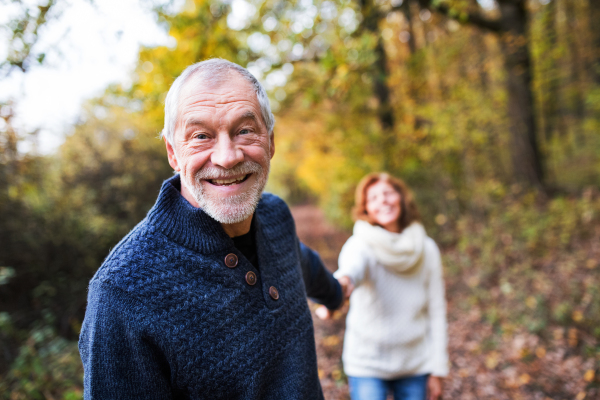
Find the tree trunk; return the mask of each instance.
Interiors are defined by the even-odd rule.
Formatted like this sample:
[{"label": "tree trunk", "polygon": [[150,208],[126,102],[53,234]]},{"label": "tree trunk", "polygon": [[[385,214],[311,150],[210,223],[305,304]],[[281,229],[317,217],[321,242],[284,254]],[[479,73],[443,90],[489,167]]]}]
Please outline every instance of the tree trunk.
[{"label": "tree trunk", "polygon": [[567,41],[570,54],[570,77],[569,81],[571,88],[571,98],[573,114],[575,119],[574,124],[576,127],[581,123],[585,115],[585,109],[584,90],[581,85],[584,79],[581,69],[583,65],[583,59],[580,53],[580,48],[578,40],[576,38],[578,34],[577,16],[577,11],[575,5],[572,1],[565,1],[565,9],[567,20]]},{"label": "tree trunk", "polygon": [[373,91],[378,101],[377,116],[382,130],[383,138],[382,142],[383,168],[386,170],[391,170],[393,166],[394,155],[393,150],[396,142],[394,133],[395,121],[393,110],[390,98],[390,91],[387,81],[389,76],[389,72],[387,66],[387,58],[384,47],[383,40],[379,31],[379,19],[377,14],[377,10],[372,0],[361,0],[360,3],[363,20],[362,27],[377,36],[377,44],[375,48],[376,60],[372,67],[373,87]]},{"label": "tree trunk", "polygon": [[412,1],[407,1],[404,9],[404,13],[407,20],[409,36],[408,45],[410,52],[410,57],[407,64],[409,81],[408,84],[408,93],[410,97],[416,104],[420,104],[420,98],[419,87],[421,86],[422,78],[423,57],[419,57],[417,54],[418,49],[416,37],[417,31],[415,21],[418,15],[419,5]]},{"label": "tree trunk", "polygon": [[477,50],[478,55],[477,60],[478,63],[477,68],[479,72],[480,84],[483,90],[487,93],[489,86],[489,77],[485,67],[486,59],[488,55],[487,45],[486,45],[484,36],[478,31],[473,29],[470,33],[471,40]]},{"label": "tree trunk", "polygon": [[563,113],[559,106],[560,97],[560,81],[557,70],[556,55],[555,49],[558,44],[557,37],[559,29],[556,23],[557,5],[557,0],[552,0],[547,6],[543,20],[544,24],[543,36],[547,42],[544,47],[546,55],[542,61],[545,74],[548,78],[542,98],[542,110],[544,126],[544,135],[546,142],[551,139],[555,131],[564,132],[562,128],[562,117]]},{"label": "tree trunk", "polygon": [[394,157],[393,152],[394,146],[396,142],[395,137],[395,120],[390,99],[390,90],[388,86],[387,81],[389,74],[387,66],[387,59],[381,36],[379,36],[375,51],[377,56],[377,60],[373,66],[374,88],[374,93],[378,100],[378,107],[377,114],[382,129],[383,137],[382,141],[384,158],[383,167],[386,170],[392,170]]},{"label": "tree trunk", "polygon": [[589,0],[589,19],[590,17],[589,25],[592,29],[593,39],[593,45],[594,67],[593,69],[594,79],[597,84],[600,85],[600,30],[596,25],[600,19],[600,0]]},{"label": "tree trunk", "polygon": [[543,188],[543,172],[541,159],[536,136],[536,125],[533,107],[533,96],[531,88],[531,64],[528,46],[527,29],[527,14],[525,0],[505,1],[499,2],[502,31],[501,44],[505,59],[508,99],[508,112],[512,140],[511,147],[512,160],[515,178],[533,187]]},{"label": "tree trunk", "polygon": [[408,28],[409,38],[408,43],[411,56],[416,53],[417,49],[413,17],[413,13],[411,9],[413,5],[413,2],[408,2],[404,9],[404,13],[408,23]]},{"label": "tree trunk", "polygon": [[421,7],[428,8],[461,22],[471,24],[480,28],[500,34],[502,50],[504,54],[507,78],[506,82],[508,94],[508,112],[512,140],[511,149],[512,161],[515,178],[531,187],[544,188],[542,163],[536,136],[536,125],[533,106],[533,94],[531,88],[532,75],[528,44],[526,0],[496,0],[499,7],[501,16],[499,20],[491,20],[480,12],[467,13],[465,18],[455,12],[454,8],[445,3],[436,4],[433,0],[418,0]]}]

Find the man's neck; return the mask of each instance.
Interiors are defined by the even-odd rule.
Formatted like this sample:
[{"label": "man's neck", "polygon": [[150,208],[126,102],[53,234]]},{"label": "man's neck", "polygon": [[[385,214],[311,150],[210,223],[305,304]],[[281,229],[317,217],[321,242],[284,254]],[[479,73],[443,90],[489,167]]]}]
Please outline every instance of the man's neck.
[{"label": "man's neck", "polygon": [[[228,224],[220,223],[226,233],[230,237],[235,237],[243,235],[250,231],[252,219],[252,215],[245,220],[238,223]],[[186,186],[182,182],[181,189],[181,193],[184,198],[194,207],[199,208],[199,205],[196,201],[191,193],[187,190]]]},{"label": "man's neck", "polygon": [[241,236],[248,233],[250,231],[252,220],[252,215],[244,221],[238,223],[232,224],[227,224],[221,223],[221,225],[228,236],[233,238],[234,237]]}]

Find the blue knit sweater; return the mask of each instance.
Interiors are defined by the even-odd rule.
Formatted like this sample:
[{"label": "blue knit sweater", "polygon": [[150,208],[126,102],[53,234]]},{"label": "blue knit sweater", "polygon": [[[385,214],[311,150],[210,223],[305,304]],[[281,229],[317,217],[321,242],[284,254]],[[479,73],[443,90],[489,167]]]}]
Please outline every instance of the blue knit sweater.
[{"label": "blue knit sweater", "polygon": [[[164,182],[156,203],[145,218],[113,249],[90,283],[87,308],[79,343],[84,369],[85,399],[240,399],[307,400],[324,398],[318,377],[312,320],[306,301],[307,294],[331,308],[336,308],[342,300],[339,285],[325,269],[317,255],[298,241],[293,220],[287,206],[276,196],[264,194],[255,213],[255,229],[259,269],[255,268],[235,247],[220,225],[201,210],[193,207],[181,196],[179,175]],[[232,269],[225,264],[225,257],[232,253],[238,257],[238,264]],[[256,285],[247,284],[246,275],[250,270],[256,274]],[[275,286],[280,296],[276,299],[269,293]]]}]

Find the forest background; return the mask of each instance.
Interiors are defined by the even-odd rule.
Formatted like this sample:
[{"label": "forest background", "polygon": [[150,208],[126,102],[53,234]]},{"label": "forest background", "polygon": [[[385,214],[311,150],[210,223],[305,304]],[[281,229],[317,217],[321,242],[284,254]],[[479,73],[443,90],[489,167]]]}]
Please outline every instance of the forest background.
[{"label": "forest background", "polygon": [[[153,10],[177,46],[142,48],[130,86],[113,85],[82,108],[79,120],[55,154],[19,151],[21,141],[35,141],[36,133],[20,130],[13,123],[15,103],[6,102],[0,109],[0,399],[78,399],[82,397],[82,369],[76,342],[85,310],[87,283],[111,248],[144,216],[155,200],[161,182],[172,174],[158,135],[162,127],[164,96],[175,77],[189,64],[212,57],[222,57],[247,67],[267,86],[276,118],[276,151],[268,188],[295,206],[295,215],[306,215],[306,205],[318,205],[330,223],[303,218],[305,238],[319,248],[331,269],[335,269],[335,253],[351,229],[350,211],[355,184],[366,172],[386,170],[402,178],[414,189],[428,233],[443,249],[449,304],[452,372],[446,383],[446,398],[567,399],[599,398],[600,336],[600,65],[600,1],[590,0],[187,0],[179,10],[158,6]],[[46,54],[36,52],[36,44],[61,0],[36,5],[28,1],[6,0],[23,7],[21,15],[2,28],[10,30],[9,55],[0,61],[0,80],[45,62]],[[347,398],[346,380],[339,360],[344,314],[332,326],[317,325],[318,356],[334,360],[319,366],[327,398]]]}]

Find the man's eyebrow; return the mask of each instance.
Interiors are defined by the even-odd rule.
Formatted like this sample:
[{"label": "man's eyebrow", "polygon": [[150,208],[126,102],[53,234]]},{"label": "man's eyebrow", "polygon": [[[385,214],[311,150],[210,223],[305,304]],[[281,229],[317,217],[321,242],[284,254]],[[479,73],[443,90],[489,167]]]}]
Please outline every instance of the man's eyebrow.
[{"label": "man's eyebrow", "polygon": [[205,124],[206,123],[202,120],[198,119],[191,118],[193,119],[186,120],[185,123],[185,128],[186,130],[190,127],[200,126],[204,126]]},{"label": "man's eyebrow", "polygon": [[251,111],[245,111],[244,113],[240,115],[238,119],[241,120],[250,119],[257,123],[258,119],[255,113]]}]

